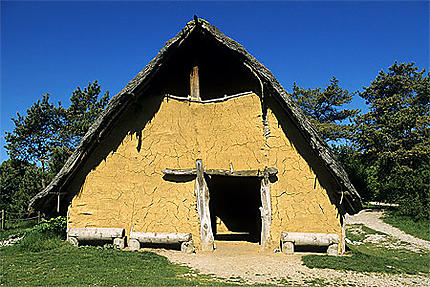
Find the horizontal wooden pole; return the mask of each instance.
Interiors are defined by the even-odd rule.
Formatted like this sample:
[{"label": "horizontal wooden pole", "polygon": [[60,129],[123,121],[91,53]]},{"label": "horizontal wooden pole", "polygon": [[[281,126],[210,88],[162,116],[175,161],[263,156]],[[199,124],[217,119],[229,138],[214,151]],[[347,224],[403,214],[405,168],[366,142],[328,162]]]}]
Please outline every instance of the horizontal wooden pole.
[{"label": "horizontal wooden pole", "polygon": [[340,242],[340,238],[337,234],[321,233],[306,233],[286,232],[281,233],[281,242],[291,242],[298,246],[310,245],[311,246],[328,246],[332,244],[336,244]]},{"label": "horizontal wooden pole", "polygon": [[121,238],[125,236],[125,230],[122,228],[102,228],[92,227],[88,227],[86,228],[70,228],[68,232],[68,236],[72,237],[76,237],[79,240],[111,240],[114,238]]},{"label": "horizontal wooden pole", "polygon": [[196,169],[166,169],[162,170],[162,173],[166,175],[174,175],[178,176],[185,175],[196,175],[197,172]]},{"label": "horizontal wooden pole", "polygon": [[[234,176],[253,177],[264,177],[264,169],[262,170],[250,170],[234,171],[218,169],[209,169],[204,171],[205,174],[212,175]],[[268,168],[268,171],[269,175],[276,175],[279,171],[275,168]]]},{"label": "horizontal wooden pole", "polygon": [[[235,171],[219,169],[208,169],[203,172],[208,175],[232,176],[253,177],[264,177],[264,170],[249,170]],[[196,169],[165,169],[161,172],[166,175],[174,175],[178,176],[187,175],[196,175],[197,173]],[[279,171],[275,168],[267,168],[270,177],[271,176],[276,175]]]},{"label": "horizontal wooden pole", "polygon": [[190,233],[165,233],[143,232],[131,232],[130,235],[130,239],[134,239],[139,241],[141,243],[155,243],[168,244],[185,242],[190,241],[192,237]]}]

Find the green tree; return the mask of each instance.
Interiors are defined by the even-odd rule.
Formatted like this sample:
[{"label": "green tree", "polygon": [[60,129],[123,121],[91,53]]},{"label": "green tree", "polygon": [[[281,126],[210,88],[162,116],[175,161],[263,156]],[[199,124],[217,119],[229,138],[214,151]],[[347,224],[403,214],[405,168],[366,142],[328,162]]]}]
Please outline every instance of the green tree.
[{"label": "green tree", "polygon": [[369,112],[356,118],[357,129],[355,141],[356,145],[368,164],[368,184],[371,191],[381,200],[399,202],[402,213],[419,218],[429,218],[430,204],[430,87],[429,74],[425,75],[425,70],[419,71],[414,63],[407,64],[395,62],[388,70],[388,72],[381,71],[377,77],[360,95],[369,106]]},{"label": "green tree", "polygon": [[109,101],[109,91],[107,91],[99,98],[101,91],[101,87],[96,80],[92,83],[90,82],[87,87],[83,90],[79,87],[73,92],[71,98],[70,97],[71,105],[67,109],[65,115],[65,126],[64,132],[69,140],[69,144],[75,149],[80,140],[85,134],[93,123],[104,109]]},{"label": "green tree", "polygon": [[29,199],[46,186],[47,182],[60,170],[66,160],[78,145],[80,139],[103,110],[109,101],[109,91],[99,98],[102,87],[95,81],[82,90],[78,87],[72,94],[70,99],[71,105],[66,109],[59,103],[55,105],[51,103],[49,94],[44,95],[27,110],[27,114],[23,116],[17,113],[17,118],[12,118],[15,126],[12,132],[6,132],[6,149],[11,159],[2,164],[0,176],[1,200],[0,204],[5,208],[22,211],[26,210]]},{"label": "green tree", "polygon": [[68,108],[62,110],[62,122],[63,122],[59,137],[61,138],[63,144],[51,148],[52,154],[50,162],[50,170],[55,174],[60,170],[67,159],[76,148],[82,138],[96,119],[105,108],[109,101],[109,91],[107,91],[99,98],[101,92],[101,88],[96,79],[93,83],[89,82],[88,86],[83,89],[83,90],[78,86],[70,98],[71,104]]},{"label": "green tree", "polygon": [[293,92],[291,95],[293,99],[310,119],[310,120],[320,133],[324,140],[334,142],[343,139],[350,139],[354,129],[353,125],[345,123],[346,120],[350,120],[356,116],[360,111],[359,109],[346,109],[343,105],[350,103],[354,94],[347,91],[339,87],[339,81],[337,78],[333,77],[328,85],[321,91],[321,88],[313,89],[304,89],[298,86],[294,83],[293,88]]},{"label": "green tree", "polygon": [[29,199],[41,190],[41,183],[42,173],[41,169],[25,161],[14,159],[10,159],[3,162],[0,166],[0,209],[15,213],[25,213],[27,209]]},{"label": "green tree", "polygon": [[46,94],[29,108],[25,117],[17,113],[17,118],[11,118],[15,125],[13,132],[6,132],[5,139],[7,143],[5,147],[11,159],[18,159],[36,165],[41,166],[42,172],[42,186],[45,187],[46,175],[47,169],[51,155],[51,151],[52,147],[61,145],[62,141],[60,135],[60,131],[62,127],[62,108],[60,102],[58,108],[49,102],[50,95]]}]

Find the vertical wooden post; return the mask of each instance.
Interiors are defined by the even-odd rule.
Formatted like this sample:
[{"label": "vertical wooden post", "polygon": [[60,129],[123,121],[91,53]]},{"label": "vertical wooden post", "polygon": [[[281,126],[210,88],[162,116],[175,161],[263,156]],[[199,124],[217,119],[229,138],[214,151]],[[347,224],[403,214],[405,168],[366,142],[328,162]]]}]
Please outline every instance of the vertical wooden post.
[{"label": "vertical wooden post", "polygon": [[40,212],[39,210],[37,213],[37,222],[39,225],[40,221],[40,217],[41,219]]},{"label": "vertical wooden post", "polygon": [[5,226],[5,212],[3,209],[1,212],[1,230],[4,230]]},{"label": "vertical wooden post", "polygon": [[261,244],[263,248],[267,247],[270,240],[271,218],[271,208],[270,191],[269,172],[266,166],[264,170],[264,175],[261,181],[261,185],[260,192],[262,205],[260,208],[262,224],[261,231]]},{"label": "vertical wooden post", "polygon": [[58,193],[57,200],[57,213],[61,212],[60,211],[60,193]]},{"label": "vertical wooden post", "polygon": [[214,238],[211,226],[211,222],[209,206],[209,193],[207,185],[204,176],[203,168],[203,164],[201,159],[196,159],[196,166],[197,174],[195,184],[195,189],[197,204],[197,210],[200,218],[201,228],[200,230],[201,236],[202,251],[214,251]]},{"label": "vertical wooden post", "polygon": [[193,66],[193,67],[190,74],[190,97],[195,100],[200,100],[199,81],[199,71],[198,66]]}]

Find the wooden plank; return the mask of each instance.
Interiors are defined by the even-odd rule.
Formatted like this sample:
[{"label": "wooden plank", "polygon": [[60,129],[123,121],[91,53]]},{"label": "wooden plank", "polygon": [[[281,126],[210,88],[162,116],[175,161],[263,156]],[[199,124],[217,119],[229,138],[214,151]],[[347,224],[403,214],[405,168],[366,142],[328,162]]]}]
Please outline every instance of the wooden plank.
[{"label": "wooden plank", "polygon": [[260,208],[262,224],[261,233],[261,244],[263,248],[267,248],[269,244],[270,240],[271,222],[271,207],[270,192],[269,169],[266,167],[263,172],[264,176],[261,180],[261,185],[260,192],[262,205]]},{"label": "wooden plank", "polygon": [[203,168],[203,164],[201,159],[196,159],[196,166],[197,174],[195,184],[195,190],[197,205],[197,210],[200,218],[201,230],[200,228],[202,251],[214,251],[214,238],[211,226],[211,222],[209,206],[209,192],[204,176]]},{"label": "wooden plank", "polygon": [[194,66],[190,74],[190,95],[191,99],[200,100],[199,83],[199,71],[198,66]]}]

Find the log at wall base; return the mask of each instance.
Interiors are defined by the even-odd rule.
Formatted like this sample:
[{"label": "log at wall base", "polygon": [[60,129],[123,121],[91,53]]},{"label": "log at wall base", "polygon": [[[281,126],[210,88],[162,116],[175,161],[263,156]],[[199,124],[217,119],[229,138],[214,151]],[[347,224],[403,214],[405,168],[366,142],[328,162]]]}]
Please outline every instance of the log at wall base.
[{"label": "log at wall base", "polygon": [[77,246],[79,245],[79,241],[112,241],[114,245],[121,249],[125,247],[125,230],[122,228],[98,228],[94,227],[92,228],[70,228],[67,233],[67,239],[72,245]]},{"label": "log at wall base", "polygon": [[122,228],[102,228],[92,227],[89,227],[85,228],[70,228],[68,232],[68,236],[77,238],[79,240],[112,240],[115,238],[121,238],[125,236],[125,230]]},{"label": "log at wall base", "polygon": [[287,254],[294,253],[294,246],[327,246],[327,254],[335,256],[342,254],[339,251],[340,238],[337,234],[317,233],[306,233],[286,232],[281,233],[281,246],[282,252]]},{"label": "log at wall base", "polygon": [[318,233],[307,233],[287,232],[283,232],[281,236],[281,242],[287,241],[292,242],[296,245],[305,246],[303,245],[320,246],[329,246],[330,244],[339,243],[340,241],[338,234]]},{"label": "log at wall base", "polygon": [[213,251],[215,248],[214,243],[214,239],[211,224],[210,212],[209,207],[209,191],[206,182],[204,178],[203,168],[203,164],[201,158],[196,161],[196,166],[197,174],[195,184],[195,190],[197,205],[197,209],[200,219],[201,228],[200,229],[202,251]]},{"label": "log at wall base", "polygon": [[195,252],[194,246],[191,233],[165,233],[143,232],[131,232],[130,235],[129,246],[131,250],[139,250],[142,244],[148,243],[163,244],[173,244],[177,243],[181,244],[181,251],[187,253],[191,253]]},{"label": "log at wall base", "polygon": [[261,185],[260,192],[262,205],[260,208],[262,224],[261,231],[261,244],[263,248],[267,248],[269,244],[270,240],[271,222],[271,210],[270,191],[270,187],[269,176],[270,176],[268,168],[266,167],[263,172],[264,176],[261,180]]},{"label": "log at wall base", "polygon": [[189,241],[193,238],[192,237],[190,233],[164,233],[144,232],[131,232],[130,235],[130,239],[135,239],[139,241],[141,243],[155,243],[168,244],[179,243]]}]

